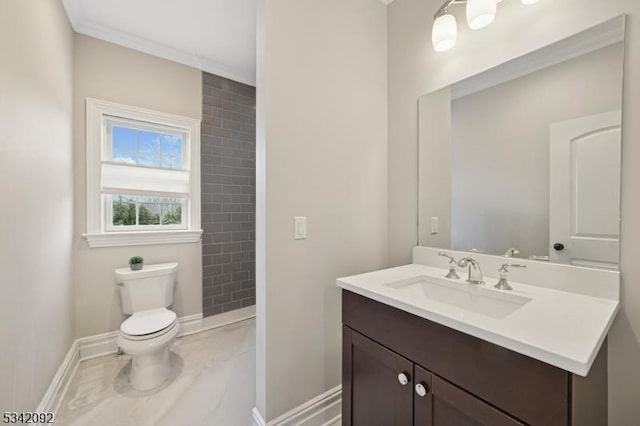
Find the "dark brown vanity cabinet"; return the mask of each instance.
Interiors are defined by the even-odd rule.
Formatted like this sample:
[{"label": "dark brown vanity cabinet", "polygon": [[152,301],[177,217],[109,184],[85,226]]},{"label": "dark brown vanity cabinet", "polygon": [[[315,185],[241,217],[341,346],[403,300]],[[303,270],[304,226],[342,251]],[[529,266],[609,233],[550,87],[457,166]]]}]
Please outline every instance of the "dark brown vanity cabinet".
[{"label": "dark brown vanity cabinet", "polygon": [[587,378],[579,376],[386,305],[347,291],[343,291],[343,426],[513,426],[517,425],[564,426],[607,426],[606,344],[596,360]]},{"label": "dark brown vanity cabinet", "polygon": [[514,426],[524,424],[513,419],[479,399],[362,335],[344,326],[345,362],[346,379],[344,390],[344,395],[351,395],[350,404],[346,404],[343,416],[343,425],[371,425],[468,426],[484,425],[501,426]]}]

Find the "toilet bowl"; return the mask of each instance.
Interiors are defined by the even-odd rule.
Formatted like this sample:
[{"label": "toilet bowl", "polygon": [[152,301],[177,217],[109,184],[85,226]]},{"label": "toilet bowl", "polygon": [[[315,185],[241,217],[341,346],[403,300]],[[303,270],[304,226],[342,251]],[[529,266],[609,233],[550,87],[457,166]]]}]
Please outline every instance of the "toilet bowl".
[{"label": "toilet bowl", "polygon": [[166,308],[173,303],[173,294],[177,263],[144,266],[143,270],[133,271],[128,268],[116,269],[116,277],[120,290],[123,312],[130,315],[121,325],[117,343],[121,350],[132,357],[128,378],[132,388],[139,390],[149,390],[161,385],[169,376],[171,369],[169,349],[179,331],[179,324],[176,313]]},{"label": "toilet bowl", "polygon": [[169,349],[179,331],[179,325],[175,313],[165,308],[152,310],[135,313],[121,324],[117,342],[123,352],[132,356],[131,367],[129,373],[129,382],[134,389],[141,390],[149,390],[162,384],[168,378],[171,368],[169,357]]}]

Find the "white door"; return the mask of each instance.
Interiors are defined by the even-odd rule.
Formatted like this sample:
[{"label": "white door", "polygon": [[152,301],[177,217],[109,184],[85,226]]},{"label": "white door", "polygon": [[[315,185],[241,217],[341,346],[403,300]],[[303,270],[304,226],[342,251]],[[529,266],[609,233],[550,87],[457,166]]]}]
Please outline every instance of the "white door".
[{"label": "white door", "polygon": [[551,124],[550,131],[550,260],[554,262],[600,268],[617,269],[619,261],[620,189],[621,143],[621,110]]}]

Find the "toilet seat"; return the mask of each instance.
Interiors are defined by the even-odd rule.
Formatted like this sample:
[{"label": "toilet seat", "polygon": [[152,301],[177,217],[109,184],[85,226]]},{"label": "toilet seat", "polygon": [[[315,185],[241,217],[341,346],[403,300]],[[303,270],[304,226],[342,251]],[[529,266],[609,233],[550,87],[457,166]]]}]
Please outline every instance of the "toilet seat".
[{"label": "toilet seat", "polygon": [[118,336],[117,341],[118,347],[125,353],[131,356],[131,366],[128,374],[129,382],[134,389],[141,390],[149,390],[161,385],[166,380],[170,373],[171,369],[171,365],[169,353],[169,349],[180,329],[180,323],[175,319],[172,324],[157,332],[138,336],[126,334],[121,330]]},{"label": "toilet seat", "polygon": [[161,336],[171,330],[177,324],[177,316],[174,312],[165,308],[160,308],[135,313],[125,320],[121,325],[120,329],[122,337],[128,340],[146,340]]}]

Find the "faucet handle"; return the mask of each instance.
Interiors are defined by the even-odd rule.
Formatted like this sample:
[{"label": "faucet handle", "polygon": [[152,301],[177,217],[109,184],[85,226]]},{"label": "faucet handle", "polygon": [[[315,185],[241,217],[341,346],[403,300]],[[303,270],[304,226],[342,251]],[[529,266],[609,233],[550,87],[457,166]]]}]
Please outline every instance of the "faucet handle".
[{"label": "faucet handle", "polygon": [[440,251],[438,254],[438,256],[446,257],[446,258],[450,259],[450,262],[448,263],[456,263],[455,258],[447,253],[443,251]]},{"label": "faucet handle", "polygon": [[503,264],[499,270],[500,278],[498,282],[494,287],[501,290],[512,290],[512,288],[509,284],[507,280],[507,273],[510,271],[507,269],[511,267],[524,268],[528,267],[524,264]]},{"label": "faucet handle", "polygon": [[509,272],[508,268],[513,267],[521,268],[525,268],[528,266],[524,264],[503,264],[499,270],[498,271],[501,275]]},{"label": "faucet handle", "polygon": [[449,271],[445,277],[449,279],[458,279],[460,278],[457,273],[456,270],[457,263],[454,257],[448,254],[443,251],[442,251],[437,254],[440,256],[445,257],[449,259]]}]

